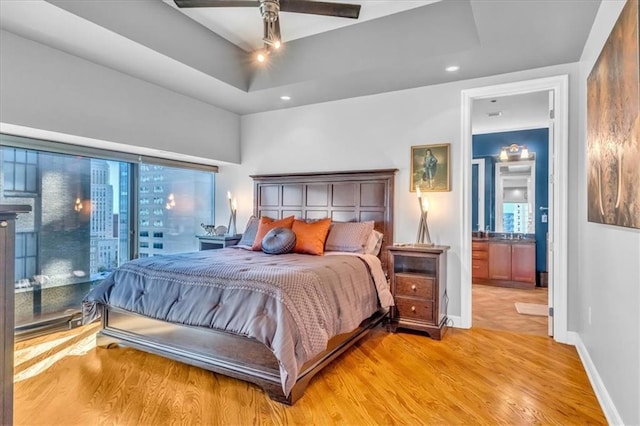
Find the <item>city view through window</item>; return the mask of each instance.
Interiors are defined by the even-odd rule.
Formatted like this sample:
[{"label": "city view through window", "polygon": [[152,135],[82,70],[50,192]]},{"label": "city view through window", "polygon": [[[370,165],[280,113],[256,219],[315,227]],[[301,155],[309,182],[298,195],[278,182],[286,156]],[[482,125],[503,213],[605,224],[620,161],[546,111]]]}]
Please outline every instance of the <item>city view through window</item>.
[{"label": "city view through window", "polygon": [[[78,311],[83,296],[115,268],[135,256],[144,257],[198,250],[196,236],[202,223],[213,223],[214,173],[154,164],[137,164],[1,146],[0,151],[0,204],[29,204],[33,211],[19,216],[16,225],[15,285],[16,328]],[[138,187],[131,190],[133,173],[138,173]],[[132,197],[138,204],[138,212],[131,212]]]}]

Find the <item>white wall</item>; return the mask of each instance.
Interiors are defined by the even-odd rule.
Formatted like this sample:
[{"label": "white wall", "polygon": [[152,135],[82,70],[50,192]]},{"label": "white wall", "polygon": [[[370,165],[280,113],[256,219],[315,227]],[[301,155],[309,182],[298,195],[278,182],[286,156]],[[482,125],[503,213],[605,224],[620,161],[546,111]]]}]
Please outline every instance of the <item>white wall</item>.
[{"label": "white wall", "polygon": [[141,147],[211,160],[220,160],[238,163],[240,159],[240,120],[238,115],[71,55],[2,30],[0,36],[0,123],[132,146]]},{"label": "white wall", "polygon": [[[607,1],[602,3],[579,64],[580,80],[579,138],[578,163],[578,211],[574,218],[578,225],[578,259],[577,270],[579,287],[572,298],[579,321],[577,331],[600,378],[617,412],[608,420],[613,423],[620,422],[630,425],[640,425],[640,230],[587,222],[587,156],[586,113],[587,95],[586,80],[625,2],[621,1]],[[589,307],[591,311],[591,323],[589,323]]]},{"label": "white wall", "polygon": [[[450,299],[448,314],[460,316],[461,238],[461,177],[462,171],[460,143],[461,127],[461,90],[476,87],[562,74],[570,74],[570,79],[577,78],[577,64],[569,64],[561,66],[451,83],[257,114],[242,116],[242,162],[240,166],[222,167],[218,180],[219,194],[228,189],[239,197],[238,223],[241,230],[251,212],[253,192],[250,174],[308,171],[326,171],[389,168],[399,169],[396,179],[395,196],[395,238],[397,242],[415,242],[420,211],[414,194],[409,191],[410,146],[440,143],[451,143],[451,192],[429,193],[430,206],[429,223],[432,240],[436,243],[452,246],[448,257],[448,292]],[[223,206],[216,216],[220,218],[228,217],[228,210]],[[570,103],[575,107],[577,98],[573,90]],[[575,125],[570,125],[571,132],[575,130]]]}]

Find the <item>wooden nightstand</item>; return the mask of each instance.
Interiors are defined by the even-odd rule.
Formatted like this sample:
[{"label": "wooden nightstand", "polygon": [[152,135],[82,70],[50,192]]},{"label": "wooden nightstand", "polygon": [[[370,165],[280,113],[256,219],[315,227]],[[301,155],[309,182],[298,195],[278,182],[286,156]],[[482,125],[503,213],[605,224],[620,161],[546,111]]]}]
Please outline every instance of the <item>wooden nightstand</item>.
[{"label": "wooden nightstand", "polygon": [[195,236],[199,239],[199,251],[205,250],[218,249],[233,246],[238,244],[242,237],[241,233],[236,235],[199,235]]},{"label": "wooden nightstand", "polygon": [[446,312],[447,305],[446,286],[446,253],[450,246],[430,246],[408,244],[389,246],[390,260],[389,268],[391,288],[396,304],[391,310],[391,314],[388,329],[393,332],[398,328],[412,329],[428,333],[431,338],[439,340],[446,330],[447,317]]}]

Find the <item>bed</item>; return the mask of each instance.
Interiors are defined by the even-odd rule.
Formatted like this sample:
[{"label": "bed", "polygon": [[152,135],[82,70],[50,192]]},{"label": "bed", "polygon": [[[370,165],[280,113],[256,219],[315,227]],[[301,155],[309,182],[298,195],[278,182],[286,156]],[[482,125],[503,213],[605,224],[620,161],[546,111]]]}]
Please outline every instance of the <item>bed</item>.
[{"label": "bed", "polygon": [[[107,348],[121,344],[257,384],[274,400],[291,405],[299,399],[313,376],[384,320],[388,313],[389,300],[381,296],[388,254],[384,247],[393,241],[393,187],[396,170],[362,171],[251,176],[254,182],[254,216],[280,219],[291,216],[310,221],[328,218],[335,222],[373,222],[374,229],[382,234],[377,274],[366,274],[366,284],[360,270],[374,272],[377,259],[366,259],[366,255],[332,253],[322,257],[300,254],[268,255],[235,247],[169,257],[173,270],[165,269],[153,258],[128,263],[114,273],[104,286],[115,286],[114,282],[129,274],[139,281],[131,289],[114,292],[112,300],[93,298],[84,307],[87,318],[101,317],[102,326],[96,345]],[[345,282],[337,287],[360,286],[347,291],[362,299],[368,316],[361,320],[362,313],[347,315],[345,306],[328,309],[324,299],[346,299],[348,304],[355,304],[334,289],[326,290],[318,277],[324,275],[339,277]],[[274,275],[286,274],[290,283],[306,282],[292,293],[308,289],[306,293],[283,297],[270,284]],[[189,315],[175,312],[174,305],[193,292],[199,292],[189,305]],[[233,297],[242,299],[243,313],[255,311],[251,318],[240,317],[237,308],[226,308]],[[210,297],[217,298],[215,314],[200,306],[198,301]],[[147,291],[159,291],[168,298],[151,303],[144,300]],[[204,270],[212,270],[213,282],[200,281]],[[327,317],[312,313],[318,307],[332,313]],[[362,296],[367,285],[373,286],[373,296]],[[258,291],[245,288],[248,281],[257,284]],[[180,281],[188,284],[187,290],[174,284]],[[301,328],[308,328],[312,337],[307,337]],[[155,315],[157,311],[166,312],[167,316]],[[284,341],[282,348],[276,341]],[[232,295],[230,287],[237,289]]]}]

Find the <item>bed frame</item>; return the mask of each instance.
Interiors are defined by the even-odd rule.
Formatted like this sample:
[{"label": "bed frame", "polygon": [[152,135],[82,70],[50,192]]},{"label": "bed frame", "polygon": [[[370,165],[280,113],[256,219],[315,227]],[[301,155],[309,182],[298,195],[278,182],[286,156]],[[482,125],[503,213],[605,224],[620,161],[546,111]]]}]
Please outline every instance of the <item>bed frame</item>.
[{"label": "bed frame", "polygon": [[[97,337],[97,346],[110,347],[121,344],[256,384],[263,388],[272,399],[291,405],[302,396],[311,378],[324,367],[367,334],[369,330],[382,322],[387,314],[387,310],[381,309],[365,321],[354,331],[337,336],[330,340],[326,350],[302,366],[297,382],[288,396],[283,393],[278,361],[268,347],[254,339],[216,330],[170,323],[149,318],[111,307],[100,305],[102,316],[102,328]],[[329,217],[336,221],[375,221],[375,229],[384,234],[380,256],[386,272],[388,254],[384,247],[393,242],[393,200],[395,169],[380,170],[252,176],[254,183],[254,215],[280,218],[292,215],[308,219],[317,219]]]}]

